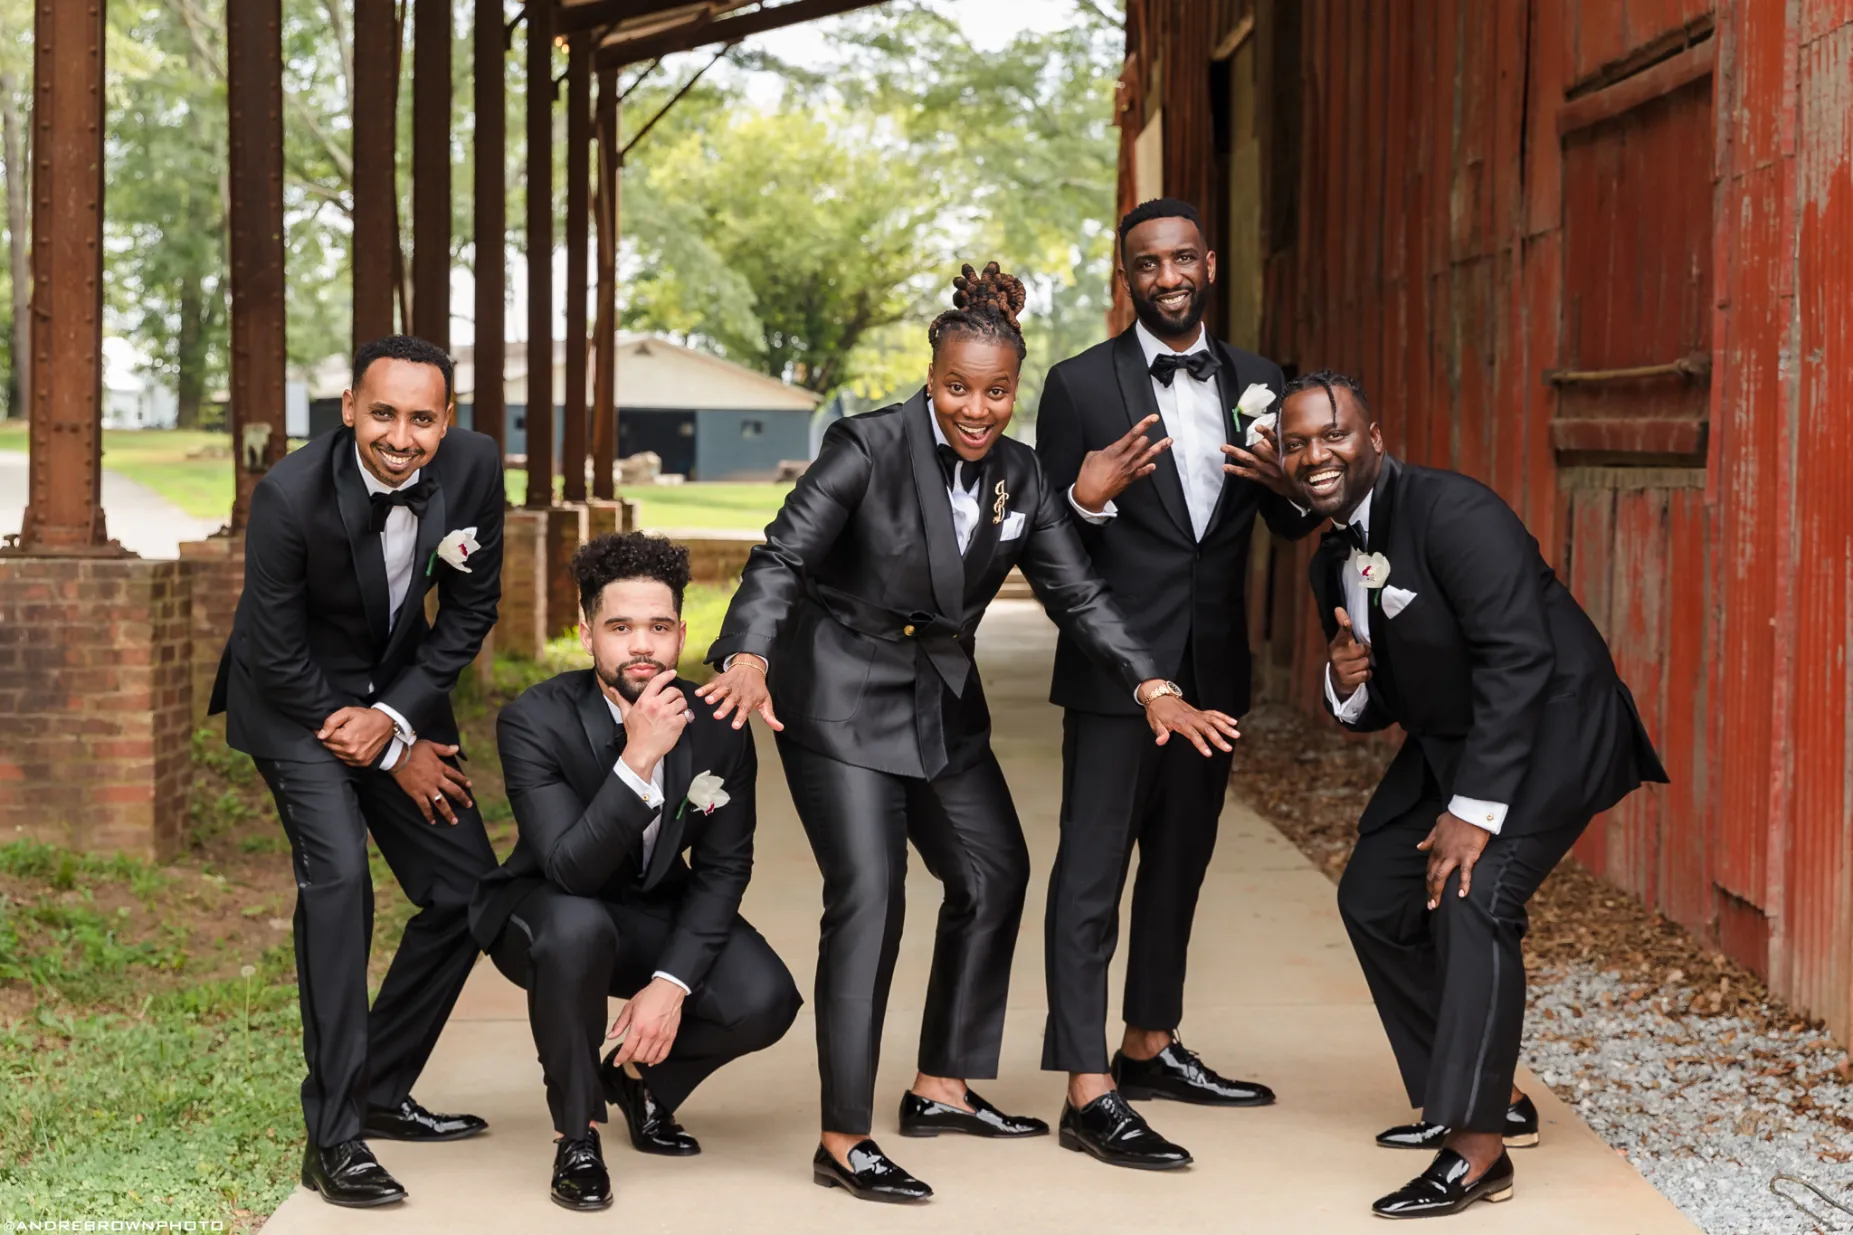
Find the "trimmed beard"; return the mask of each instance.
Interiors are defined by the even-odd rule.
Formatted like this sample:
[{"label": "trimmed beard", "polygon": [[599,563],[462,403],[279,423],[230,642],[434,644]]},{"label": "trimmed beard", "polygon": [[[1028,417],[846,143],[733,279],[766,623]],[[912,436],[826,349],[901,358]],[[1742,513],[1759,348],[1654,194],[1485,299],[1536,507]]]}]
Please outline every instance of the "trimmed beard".
[{"label": "trimmed beard", "polygon": [[594,670],[605,685],[618,692],[627,702],[636,703],[651,679],[635,680],[625,672],[629,668],[638,665],[650,665],[656,675],[667,671],[672,667],[647,658],[641,658],[627,661],[617,667],[616,672],[608,676],[601,667]]},{"label": "trimmed beard", "polygon": [[1133,292],[1131,299],[1137,318],[1153,334],[1162,340],[1192,334],[1200,326],[1207,310],[1207,293],[1203,286],[1195,286],[1192,290],[1189,308],[1184,322],[1177,326],[1158,309],[1154,300],[1146,300]]}]

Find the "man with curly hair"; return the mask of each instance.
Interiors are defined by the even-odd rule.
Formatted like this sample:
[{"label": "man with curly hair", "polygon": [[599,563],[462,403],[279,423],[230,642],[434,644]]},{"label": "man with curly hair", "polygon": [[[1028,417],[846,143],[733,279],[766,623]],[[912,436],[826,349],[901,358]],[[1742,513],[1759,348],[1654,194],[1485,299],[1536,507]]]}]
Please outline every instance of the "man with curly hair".
[{"label": "man with curly hair", "polygon": [[[606,1120],[606,1099],[620,1106],[633,1147],[645,1153],[684,1157],[701,1151],[673,1114],[698,1084],[723,1064],[780,1040],[803,1002],[784,963],[738,911],[754,859],[756,754],[750,733],[693,708],[693,687],[675,676],[687,630],[680,613],[689,576],[688,551],[662,538],[634,534],[601,536],[582,547],[573,560],[583,611],[579,636],[594,665],[535,685],[499,714],[497,743],[520,838],[506,863],[484,879],[470,910],[473,934],[501,972],[528,991],[529,1014],[559,1141],[551,1189],[552,1200],[572,1210],[603,1209],[613,1198],[595,1124]],[[608,995],[628,999],[610,1034],[619,1044],[600,1062]]]}]

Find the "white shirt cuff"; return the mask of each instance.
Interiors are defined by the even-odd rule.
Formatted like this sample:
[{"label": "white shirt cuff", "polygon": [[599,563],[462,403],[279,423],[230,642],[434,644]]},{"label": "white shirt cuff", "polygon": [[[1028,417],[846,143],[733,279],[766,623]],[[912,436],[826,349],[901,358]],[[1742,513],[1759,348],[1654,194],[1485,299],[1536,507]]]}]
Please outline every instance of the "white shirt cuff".
[{"label": "white shirt cuff", "polygon": [[1509,808],[1508,804],[1474,799],[1456,795],[1451,799],[1448,809],[1454,816],[1496,835],[1500,834]]},{"label": "white shirt cuff", "polygon": [[385,755],[380,764],[380,770],[390,772],[396,767],[409,749],[409,745],[396,736],[391,739]]},{"label": "white shirt cuff", "polygon": [[667,981],[678,987],[687,995],[692,995],[692,990],[684,981],[664,971],[658,970],[653,973],[653,978]]},{"label": "white shirt cuff", "polygon": [[1345,724],[1353,723],[1361,717],[1368,702],[1368,683],[1361,683],[1355,692],[1348,699],[1340,701],[1336,694],[1330,664],[1327,664],[1324,678],[1326,698],[1337,720]]},{"label": "white shirt cuff", "polygon": [[1069,503],[1074,512],[1086,522],[1096,525],[1102,525],[1118,515],[1115,503],[1109,499],[1101,512],[1090,511],[1081,506],[1075,496],[1075,489],[1072,484],[1067,493]]},{"label": "white shirt cuff", "polygon": [[652,783],[643,779],[620,758],[614,765],[614,773],[639,796],[646,806],[660,809],[664,800],[662,793],[658,791]]},{"label": "white shirt cuff", "polygon": [[416,734],[404,717],[390,706],[382,702],[377,702],[372,705],[373,709],[381,711],[392,721],[397,738],[408,745],[416,741]]}]

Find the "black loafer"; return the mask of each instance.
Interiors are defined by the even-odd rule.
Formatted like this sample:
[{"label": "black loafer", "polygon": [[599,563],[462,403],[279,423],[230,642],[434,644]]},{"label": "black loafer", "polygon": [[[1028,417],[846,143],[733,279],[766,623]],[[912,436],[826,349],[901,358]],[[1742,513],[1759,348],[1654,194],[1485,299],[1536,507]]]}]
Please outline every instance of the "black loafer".
[{"label": "black loafer", "polygon": [[557,1148],[549,1196],[558,1206],[577,1211],[596,1211],[609,1207],[614,1199],[608,1171],[603,1161],[599,1137],[596,1129],[588,1128],[584,1136],[571,1139],[562,1139]]},{"label": "black loafer", "polygon": [[[1388,1129],[1376,1136],[1376,1144],[1386,1148],[1438,1150],[1445,1141],[1449,1131],[1445,1126],[1422,1120]],[[1539,1118],[1536,1108],[1527,1095],[1521,1095],[1519,1100],[1509,1105],[1502,1129],[1503,1143],[1507,1149],[1536,1147],[1540,1142]]]},{"label": "black loafer", "polygon": [[406,1199],[406,1191],[378,1162],[363,1140],[353,1139],[331,1147],[307,1146],[301,1176],[303,1186],[319,1194],[325,1202],[342,1207],[367,1208],[397,1203]]},{"label": "black loafer", "polygon": [[1188,1151],[1157,1134],[1127,1103],[1118,1091],[1110,1091],[1078,1110],[1070,1103],[1064,1103],[1059,1126],[1059,1141],[1064,1148],[1088,1154],[1105,1163],[1134,1169],[1165,1170],[1187,1167],[1194,1161]]},{"label": "black loafer", "polygon": [[900,1107],[900,1133],[909,1137],[934,1137],[944,1133],[959,1133],[988,1138],[1016,1138],[1046,1135],[1050,1129],[1046,1122],[1033,1117],[1015,1116],[1001,1112],[968,1088],[964,1097],[971,1110],[966,1110],[925,1098],[911,1091],[904,1094]]},{"label": "black loafer", "polygon": [[701,1145],[654,1098],[644,1081],[632,1077],[608,1056],[600,1073],[607,1099],[622,1111],[633,1146],[637,1151],[665,1156],[692,1156],[701,1153]]},{"label": "black loafer", "polygon": [[1468,1177],[1471,1167],[1467,1160],[1453,1150],[1443,1148],[1426,1171],[1399,1190],[1372,1203],[1372,1212],[1379,1217],[1401,1219],[1445,1216],[1458,1213],[1477,1201],[1502,1202],[1512,1197],[1514,1184],[1514,1171],[1508,1155],[1503,1150],[1497,1161],[1478,1178],[1469,1182]]},{"label": "black loafer", "polygon": [[860,1200],[893,1203],[908,1203],[926,1200],[934,1194],[932,1188],[887,1159],[874,1141],[865,1138],[848,1152],[849,1167],[843,1167],[821,1144],[813,1157],[813,1180],[818,1186],[842,1188]]},{"label": "black loafer", "polygon": [[442,1142],[462,1139],[482,1133],[488,1127],[487,1122],[473,1115],[449,1115],[430,1112],[408,1097],[396,1109],[376,1108],[368,1111],[364,1124],[364,1136],[373,1139],[414,1142]]},{"label": "black loafer", "polygon": [[1175,1038],[1162,1052],[1148,1060],[1136,1060],[1116,1051],[1111,1063],[1111,1072],[1122,1095],[1129,1101],[1158,1098],[1203,1105],[1232,1106],[1263,1106],[1276,1102],[1275,1094],[1267,1087],[1254,1082],[1224,1078],[1202,1063],[1198,1056]]}]

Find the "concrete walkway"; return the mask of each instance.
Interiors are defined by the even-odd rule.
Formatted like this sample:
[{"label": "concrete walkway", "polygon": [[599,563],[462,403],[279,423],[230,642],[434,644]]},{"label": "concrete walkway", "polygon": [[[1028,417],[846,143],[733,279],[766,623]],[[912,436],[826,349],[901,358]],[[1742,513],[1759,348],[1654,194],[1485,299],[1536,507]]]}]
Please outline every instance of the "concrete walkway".
[{"label": "concrete walkway", "polygon": [[[1264,1110],[1216,1110],[1153,1102],[1144,1108],[1158,1129],[1194,1151],[1193,1170],[1154,1175],[1106,1167],[1044,1139],[1004,1144],[955,1137],[910,1141],[894,1133],[894,1108],[912,1073],[938,887],[915,862],[906,934],[887,1023],[875,1137],[939,1193],[926,1207],[868,1205],[811,1184],[808,1161],[816,1143],[817,1094],[813,1024],[808,1009],[778,1047],[725,1068],[680,1113],[706,1152],[688,1161],[646,1157],[631,1151],[620,1124],[604,1138],[620,1200],[606,1215],[572,1216],[547,1201],[553,1141],[521,994],[485,962],[478,969],[416,1094],[433,1109],[475,1111],[492,1123],[489,1135],[455,1145],[374,1147],[411,1193],[407,1204],[378,1212],[342,1212],[299,1189],[267,1225],[267,1235],[319,1232],[567,1229],[784,1235],[814,1231],[991,1231],[1275,1233],[1381,1232],[1367,1205],[1426,1165],[1423,1156],[1375,1149],[1371,1134],[1408,1116],[1386,1043],[1335,911],[1333,886],[1259,816],[1231,803],[1197,920],[1184,1038],[1214,1066],[1273,1085],[1282,1101]],[[979,1086],[1000,1107],[1056,1119],[1063,1081],[1038,1069],[1043,1012],[1041,917],[1059,810],[1059,716],[1045,701],[1054,630],[1032,602],[999,602],[983,630],[981,662],[997,728],[997,747],[1025,825],[1036,871],[1014,973],[1001,1078]],[[1525,1078],[1544,1119],[1544,1146],[1517,1154],[1518,1194],[1510,1204],[1477,1206],[1447,1229],[1551,1235],[1670,1235],[1697,1230],[1532,1077]],[[769,741],[762,743],[758,864],[744,911],[788,961],[808,995],[815,956],[821,885]]]},{"label": "concrete walkway", "polygon": [[[102,501],[109,535],[128,549],[145,558],[177,559],[179,543],[207,538],[225,524],[230,515],[210,519],[191,516],[148,487],[106,469],[102,473]],[[0,451],[0,536],[19,532],[29,497],[28,455],[22,452]]]}]

